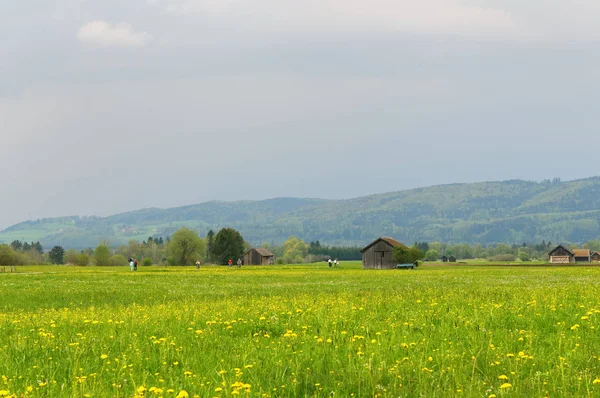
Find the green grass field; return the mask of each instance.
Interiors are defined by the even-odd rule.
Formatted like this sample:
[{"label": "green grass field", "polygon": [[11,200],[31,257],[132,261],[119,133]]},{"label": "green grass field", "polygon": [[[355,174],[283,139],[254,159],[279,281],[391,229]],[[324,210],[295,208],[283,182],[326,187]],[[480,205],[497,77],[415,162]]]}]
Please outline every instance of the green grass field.
[{"label": "green grass field", "polygon": [[202,269],[143,267],[136,273],[117,268],[19,267],[17,274],[0,273],[1,302],[0,307],[0,395],[55,397],[194,397],[264,396],[277,397],[457,397],[527,397],[600,396],[600,302],[600,268],[429,266],[413,270],[362,270],[357,263],[344,263],[341,268],[329,269],[326,265],[242,268],[206,267]]}]

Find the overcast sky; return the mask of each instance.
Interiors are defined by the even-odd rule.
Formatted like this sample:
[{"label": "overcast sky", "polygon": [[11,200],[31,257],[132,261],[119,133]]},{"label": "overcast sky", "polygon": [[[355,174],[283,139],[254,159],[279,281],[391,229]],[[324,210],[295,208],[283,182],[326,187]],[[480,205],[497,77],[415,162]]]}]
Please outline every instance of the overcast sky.
[{"label": "overcast sky", "polygon": [[63,215],[104,215],[151,206],[167,207],[211,200],[259,199],[283,196],[345,198],[443,183],[511,179],[580,178],[598,174],[600,155],[600,23],[600,1],[592,0],[207,0],[32,0],[2,2],[0,13],[0,169],[3,182],[0,197],[0,229],[27,219]]}]

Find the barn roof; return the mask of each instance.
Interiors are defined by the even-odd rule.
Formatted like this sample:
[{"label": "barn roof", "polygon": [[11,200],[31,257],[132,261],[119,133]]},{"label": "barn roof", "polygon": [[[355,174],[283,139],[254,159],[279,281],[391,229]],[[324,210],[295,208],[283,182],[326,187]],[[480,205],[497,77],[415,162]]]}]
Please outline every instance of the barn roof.
[{"label": "barn roof", "polygon": [[574,249],[573,252],[575,257],[589,257],[590,255],[590,250],[588,249]]},{"label": "barn roof", "polygon": [[574,256],[574,253],[565,247],[561,245],[559,245],[553,249],[549,254],[551,256],[552,256],[554,252],[561,248],[568,252],[571,256]]},{"label": "barn roof", "polygon": [[393,238],[389,237],[381,237],[376,239],[372,242],[363,248],[361,252],[367,251],[366,250],[375,244],[380,241],[383,241],[393,247],[407,247],[401,243]]},{"label": "barn roof", "polygon": [[251,248],[247,253],[253,250],[260,254],[261,256],[266,257],[270,257],[275,255],[268,250],[263,248]]}]

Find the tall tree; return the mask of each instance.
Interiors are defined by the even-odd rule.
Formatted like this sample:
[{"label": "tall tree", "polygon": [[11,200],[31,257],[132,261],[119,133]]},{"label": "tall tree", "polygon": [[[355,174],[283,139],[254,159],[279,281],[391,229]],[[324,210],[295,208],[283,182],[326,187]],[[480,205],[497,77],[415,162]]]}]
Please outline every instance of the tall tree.
[{"label": "tall tree", "polygon": [[178,265],[193,265],[198,260],[204,258],[206,250],[204,241],[200,238],[196,232],[186,228],[181,228],[173,234],[168,246],[168,250],[170,257],[171,263]]},{"label": "tall tree", "polygon": [[283,245],[284,247],[284,259],[289,263],[299,263],[303,262],[308,253],[308,245],[303,241],[295,236],[291,236]]},{"label": "tall tree", "polygon": [[243,257],[244,247],[244,240],[241,234],[233,228],[223,228],[215,236],[213,246],[213,258],[217,264],[226,264],[230,258],[235,263],[237,259]]},{"label": "tall tree", "polygon": [[214,237],[215,233],[212,229],[208,231],[206,238],[206,242],[207,262],[209,262],[210,263],[214,261],[213,254]]},{"label": "tall tree", "polygon": [[54,246],[50,251],[48,254],[49,259],[52,264],[63,264],[64,262],[64,257],[65,251],[63,247],[59,246]]},{"label": "tall tree", "polygon": [[96,266],[107,266],[111,265],[111,255],[110,250],[107,245],[103,244],[99,244],[96,248],[93,255],[95,262]]}]

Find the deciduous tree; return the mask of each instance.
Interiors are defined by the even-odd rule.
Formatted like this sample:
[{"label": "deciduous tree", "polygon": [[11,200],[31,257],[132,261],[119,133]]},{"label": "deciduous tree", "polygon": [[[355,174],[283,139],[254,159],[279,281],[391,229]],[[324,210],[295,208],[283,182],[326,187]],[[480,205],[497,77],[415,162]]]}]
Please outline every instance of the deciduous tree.
[{"label": "deciduous tree", "polygon": [[193,265],[195,261],[204,258],[206,250],[205,243],[198,235],[196,232],[186,228],[182,228],[174,233],[168,245],[168,250],[171,262],[171,263],[179,265]]},{"label": "deciduous tree", "polygon": [[95,263],[98,266],[107,266],[111,265],[111,259],[110,250],[106,244],[101,244],[96,247],[93,254]]}]

